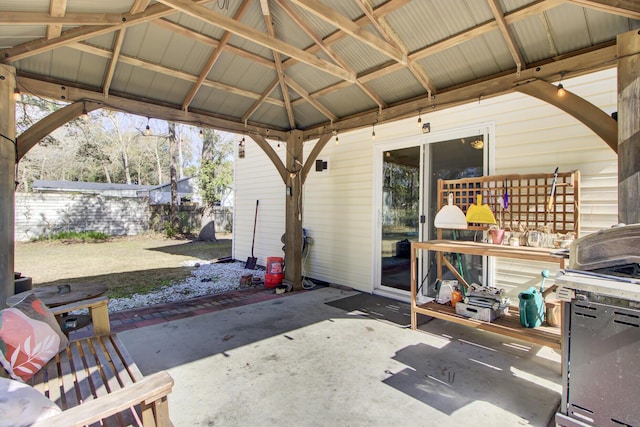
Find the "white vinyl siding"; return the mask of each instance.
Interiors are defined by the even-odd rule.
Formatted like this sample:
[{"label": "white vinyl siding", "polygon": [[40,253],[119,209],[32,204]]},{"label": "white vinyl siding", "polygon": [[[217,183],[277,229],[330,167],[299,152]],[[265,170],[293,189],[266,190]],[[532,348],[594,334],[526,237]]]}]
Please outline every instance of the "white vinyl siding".
[{"label": "white vinyl siding", "polygon": [[[563,171],[579,169],[581,173],[581,236],[617,223],[617,156],[600,138],[574,118],[556,108],[537,99],[518,93],[512,93],[434,112],[422,111],[422,123],[430,122],[433,133],[483,123],[493,123],[496,133],[489,138],[494,145],[494,156],[489,167],[491,174],[520,173],[552,173],[557,165]],[[336,145],[333,137],[318,157],[329,160],[329,171],[319,172],[312,169],[305,184],[303,198],[304,214],[303,223],[313,240],[303,270],[310,277],[344,285],[368,292],[373,291],[372,274],[374,216],[373,189],[373,144],[407,137],[419,141],[429,138],[417,127],[417,110],[415,116],[392,123],[376,125],[376,142],[371,139],[371,127],[339,135],[340,143]],[[282,256],[280,237],[284,231],[284,186],[267,157],[253,142],[247,139],[246,158],[238,160],[236,166],[236,216],[234,224],[234,258],[243,259],[250,253],[255,198],[261,198],[261,204],[256,241],[256,253],[263,266],[265,256]],[[565,88],[593,103],[608,114],[616,110],[616,69],[610,69],[589,75],[563,81]],[[540,270],[544,268],[554,269],[553,265],[503,260],[496,261],[496,284],[512,290],[512,294],[522,287],[539,284]],[[310,153],[314,142],[305,142],[304,153]]]}]

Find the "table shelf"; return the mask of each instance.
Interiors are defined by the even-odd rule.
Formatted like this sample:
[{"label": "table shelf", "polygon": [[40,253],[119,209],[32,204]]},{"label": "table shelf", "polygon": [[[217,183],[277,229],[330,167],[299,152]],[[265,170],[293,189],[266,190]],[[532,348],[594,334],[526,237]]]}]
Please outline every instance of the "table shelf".
[{"label": "table shelf", "polygon": [[518,307],[510,307],[508,313],[492,322],[487,322],[466,317],[455,313],[455,309],[450,305],[445,305],[431,302],[413,307],[412,308],[412,313],[421,314],[495,333],[553,348],[560,349],[562,338],[560,328],[556,327],[542,326],[535,328],[525,328],[520,324],[519,315]]},{"label": "table shelf", "polygon": [[418,251],[425,250],[436,251],[440,257],[445,253],[455,253],[508,258],[544,262],[557,263],[562,270],[565,264],[565,257],[554,255],[549,248],[518,247],[472,242],[444,240],[435,240],[422,242],[413,242],[411,246],[412,267],[411,280],[411,323],[412,329],[417,329],[417,315],[421,314],[488,331],[552,348],[560,349],[562,340],[561,327],[541,326],[537,328],[525,328],[520,324],[518,307],[511,306],[508,313],[492,322],[487,322],[470,318],[457,314],[451,305],[444,305],[433,302],[418,305],[416,300],[417,286],[416,282]]}]

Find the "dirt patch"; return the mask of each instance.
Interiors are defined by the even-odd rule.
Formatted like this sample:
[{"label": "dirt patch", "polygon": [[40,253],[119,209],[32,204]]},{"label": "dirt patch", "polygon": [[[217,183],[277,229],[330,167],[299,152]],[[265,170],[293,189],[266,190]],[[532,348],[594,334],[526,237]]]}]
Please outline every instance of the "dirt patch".
[{"label": "dirt patch", "polygon": [[109,287],[108,297],[114,298],[149,292],[158,288],[183,280],[191,274],[191,267],[183,267],[187,263],[200,260],[205,261],[217,258],[229,257],[231,253],[231,235],[219,235],[218,242],[202,242],[187,240],[168,239],[158,235],[145,235],[110,239],[105,242],[91,243],[32,242],[28,243],[16,243],[15,256],[15,270],[33,279],[34,287],[54,284],[73,283],[102,283]]}]

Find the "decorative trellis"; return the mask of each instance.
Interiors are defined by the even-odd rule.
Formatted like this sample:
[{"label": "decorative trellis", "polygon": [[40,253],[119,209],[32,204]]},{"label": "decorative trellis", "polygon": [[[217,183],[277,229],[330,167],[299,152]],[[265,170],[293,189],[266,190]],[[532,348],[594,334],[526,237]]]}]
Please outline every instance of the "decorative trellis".
[{"label": "decorative trellis", "polygon": [[[580,212],[580,171],[558,172],[552,204],[549,203],[554,179],[554,173],[519,175],[515,174],[487,176],[452,180],[438,180],[438,209],[447,204],[448,194],[452,192],[454,196],[454,203],[466,213],[470,205],[476,203],[477,195],[482,194],[482,204],[488,205],[503,228],[514,231],[521,227],[527,230],[546,229],[555,233],[579,232]],[[488,228],[488,224],[469,224],[470,230],[484,230]],[[505,210],[499,199],[504,199],[504,194],[508,194],[508,206]]]}]

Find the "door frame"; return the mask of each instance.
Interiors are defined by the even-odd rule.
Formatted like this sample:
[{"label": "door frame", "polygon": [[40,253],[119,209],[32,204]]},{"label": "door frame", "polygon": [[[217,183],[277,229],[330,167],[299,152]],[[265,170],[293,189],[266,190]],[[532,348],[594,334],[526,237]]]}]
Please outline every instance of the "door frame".
[{"label": "door frame", "polygon": [[[394,299],[409,302],[411,297],[409,292],[381,285],[381,276],[382,220],[383,178],[382,164],[385,151],[420,146],[420,167],[419,216],[425,215],[425,223],[419,223],[419,241],[425,240],[425,224],[429,224],[434,219],[426,217],[429,211],[429,201],[425,200],[424,193],[429,184],[428,177],[424,172],[426,151],[424,147],[428,144],[476,135],[483,135],[485,142],[485,147],[483,151],[483,175],[491,175],[495,173],[495,121],[489,121],[446,129],[425,134],[377,142],[373,144],[373,186],[372,235],[371,292],[375,294],[390,297]],[[488,275],[486,283],[493,280],[494,260],[485,258],[484,264],[488,267],[484,269]],[[420,262],[418,262],[419,274],[422,275],[423,259],[429,259],[429,253],[419,254]]]},{"label": "door frame", "polygon": [[[375,294],[389,297],[398,300],[409,302],[410,298],[409,292],[381,285],[381,279],[382,225],[383,173],[381,165],[384,159],[384,152],[399,149],[413,147],[419,147],[420,151],[420,162],[419,181],[420,187],[418,204],[422,206],[422,191],[424,183],[423,168],[425,134],[413,136],[398,138],[392,140],[376,142],[373,146],[373,187],[372,248],[371,292]],[[422,227],[419,227],[419,239],[422,239]]]}]

